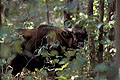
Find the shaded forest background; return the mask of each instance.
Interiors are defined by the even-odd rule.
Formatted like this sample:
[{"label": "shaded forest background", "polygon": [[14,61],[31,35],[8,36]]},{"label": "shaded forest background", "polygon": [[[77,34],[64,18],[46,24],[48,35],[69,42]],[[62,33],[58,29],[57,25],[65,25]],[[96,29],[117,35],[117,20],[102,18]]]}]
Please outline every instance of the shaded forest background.
[{"label": "shaded forest background", "polygon": [[115,34],[115,28],[114,30],[115,22],[115,15],[116,17],[115,10],[116,10],[115,6],[116,0],[47,0],[4,0],[0,1],[0,13],[1,11],[0,20],[0,73],[2,80],[6,80],[19,79],[31,80],[35,79],[40,80],[44,80],[47,76],[46,70],[42,69],[40,70],[36,69],[36,74],[35,72],[31,73],[31,72],[25,69],[22,73],[15,76],[11,76],[11,70],[8,69],[11,61],[15,56],[17,54],[14,54],[21,51],[21,49],[20,45],[23,41],[23,39],[19,40],[15,31],[16,29],[21,28],[30,29],[35,28],[42,24],[54,25],[54,26],[62,28],[66,27],[70,27],[73,25],[78,23],[83,26],[87,29],[88,36],[88,40],[85,41],[85,44],[83,48],[72,51],[70,51],[66,52],[68,56],[72,56],[74,54],[78,55],[76,57],[71,63],[67,58],[62,61],[67,63],[66,64],[60,68],[58,70],[58,75],[57,79],[64,80],[108,80],[112,79],[110,77],[115,75],[116,74],[113,68],[114,63],[113,65],[116,50],[114,42],[115,38],[114,36]]}]

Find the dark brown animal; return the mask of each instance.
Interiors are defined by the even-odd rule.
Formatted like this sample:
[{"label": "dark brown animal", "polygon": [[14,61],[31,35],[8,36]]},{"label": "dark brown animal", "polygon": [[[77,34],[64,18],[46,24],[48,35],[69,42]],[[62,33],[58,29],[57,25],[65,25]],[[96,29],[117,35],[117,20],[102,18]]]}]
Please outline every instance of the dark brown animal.
[{"label": "dark brown animal", "polygon": [[[34,55],[38,53],[34,52],[41,47],[45,45],[49,46],[48,47],[48,49],[46,49],[48,52],[52,50],[56,50],[60,53],[57,55],[61,56],[65,57],[65,56],[61,49],[61,46],[65,46],[67,48],[78,48],[82,46],[83,46],[84,40],[86,38],[86,34],[87,34],[85,29],[82,30],[82,27],[80,27],[77,25],[76,25],[71,29],[66,30],[58,28],[59,27],[50,26],[46,25],[42,25],[37,28],[35,29],[29,29],[31,30],[25,29],[18,29],[17,32],[22,35],[23,35],[23,36],[26,40],[24,46],[25,46],[24,48],[26,49],[23,49],[23,53],[21,54],[17,54],[17,55],[12,61],[11,66],[13,67],[13,71],[12,74],[15,75],[22,70],[22,68],[26,67],[28,69],[32,71],[36,68],[40,69],[41,68],[45,65],[46,61],[45,63],[45,57],[43,57],[42,55],[36,56],[38,57],[33,58]],[[59,42],[59,46],[52,46],[50,49],[51,43],[58,44]],[[83,39],[78,39],[78,38],[82,38]],[[32,58],[34,59],[31,59]]]},{"label": "dark brown animal", "polygon": [[15,31],[19,34],[17,35],[21,35],[28,41],[34,36],[36,35],[37,29],[18,29]]},{"label": "dark brown animal", "polygon": [[68,31],[71,31],[73,36],[77,41],[77,47],[81,48],[82,47],[84,46],[84,40],[87,39],[88,34],[87,33],[86,28],[83,28],[85,27],[78,25],[80,24],[75,24],[72,28],[68,28]]}]

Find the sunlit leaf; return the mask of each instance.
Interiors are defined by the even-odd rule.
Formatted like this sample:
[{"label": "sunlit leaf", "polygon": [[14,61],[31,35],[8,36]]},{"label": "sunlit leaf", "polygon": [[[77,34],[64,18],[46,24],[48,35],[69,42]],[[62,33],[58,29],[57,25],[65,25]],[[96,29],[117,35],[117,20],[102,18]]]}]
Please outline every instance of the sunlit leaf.
[{"label": "sunlit leaf", "polygon": [[8,58],[11,52],[9,45],[5,44],[7,45],[3,44],[2,43],[0,50],[0,56],[6,58]]},{"label": "sunlit leaf", "polygon": [[21,41],[16,41],[15,43],[14,41],[13,47],[13,51],[16,52],[21,52]]},{"label": "sunlit leaf", "polygon": [[61,1],[65,1],[63,0],[58,0]]},{"label": "sunlit leaf", "polygon": [[97,25],[97,27],[98,29],[102,27],[104,24],[105,23],[101,23]]},{"label": "sunlit leaf", "polygon": [[117,49],[114,48],[110,49],[109,53],[110,52],[111,53],[112,52],[116,52],[116,50]]},{"label": "sunlit leaf", "polygon": [[51,56],[55,56],[59,54],[58,53],[56,50],[52,50],[50,53]]},{"label": "sunlit leaf", "polygon": [[42,24],[46,24],[46,22],[42,22]]},{"label": "sunlit leaf", "polygon": [[60,69],[60,71],[67,67],[69,63],[64,64],[61,68],[59,68],[55,69],[59,71]]}]

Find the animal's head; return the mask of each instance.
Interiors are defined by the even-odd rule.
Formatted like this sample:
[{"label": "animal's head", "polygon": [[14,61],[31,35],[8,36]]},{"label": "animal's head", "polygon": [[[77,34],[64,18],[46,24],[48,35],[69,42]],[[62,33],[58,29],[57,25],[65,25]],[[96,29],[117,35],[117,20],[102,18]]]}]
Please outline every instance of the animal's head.
[{"label": "animal's head", "polygon": [[87,33],[86,28],[83,28],[85,27],[78,25],[80,24],[77,24],[75,25],[71,28],[66,29],[70,32],[71,32],[71,33],[73,37],[73,47],[78,48],[85,46],[84,45],[84,40],[87,39]]},{"label": "animal's head", "polygon": [[24,38],[25,39],[28,41],[34,36],[36,35],[37,29],[18,29],[15,31],[19,34],[17,35],[22,35]]}]

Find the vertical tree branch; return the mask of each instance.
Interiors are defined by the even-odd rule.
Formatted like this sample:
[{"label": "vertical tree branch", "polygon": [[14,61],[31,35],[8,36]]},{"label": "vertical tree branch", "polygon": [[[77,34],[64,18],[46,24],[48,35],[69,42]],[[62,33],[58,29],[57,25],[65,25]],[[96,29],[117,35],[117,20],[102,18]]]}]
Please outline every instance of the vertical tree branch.
[{"label": "vertical tree branch", "polygon": [[[119,73],[117,74],[119,78],[118,80],[120,80],[120,1],[118,0],[116,0],[116,18],[115,31],[115,42],[116,52],[115,63],[114,61],[116,71]],[[115,77],[117,76],[115,76],[113,80],[115,80]]]},{"label": "vertical tree branch", "polygon": [[47,18],[47,23],[50,24],[49,19],[49,13],[48,4],[48,0],[45,0],[46,4],[46,8]]},{"label": "vertical tree branch", "polygon": [[88,16],[92,16],[93,14],[93,4],[94,0],[88,0]]},{"label": "vertical tree branch", "polygon": [[69,2],[70,3],[74,0],[66,0],[65,4],[67,7]]},{"label": "vertical tree branch", "polygon": [[[115,42],[116,52],[114,64],[113,68],[114,72],[114,74],[108,75],[108,80],[120,80],[120,1],[118,0],[116,0],[116,16],[115,29]],[[109,73],[111,73],[110,71]]]},{"label": "vertical tree branch", "polygon": [[107,12],[107,21],[108,23],[111,19],[111,15],[112,17],[111,12],[112,12],[111,9],[111,4],[110,0],[107,0],[108,5],[107,9],[108,7]]},{"label": "vertical tree branch", "polygon": [[[1,31],[2,23],[2,19],[1,15],[2,9],[1,0],[0,1],[0,29]],[[2,67],[0,65],[0,80],[1,80],[2,72]],[[1,56],[0,58],[1,60]]]},{"label": "vertical tree branch", "polygon": [[[103,39],[103,25],[102,25],[99,30],[99,39],[98,37],[99,43],[99,47],[97,55],[98,61],[98,63],[102,63],[103,61],[103,44],[101,42]],[[103,23],[104,13],[104,0],[100,0],[100,6],[99,7],[100,15],[99,19],[100,18],[101,23]]]},{"label": "vertical tree branch", "polygon": [[[64,10],[64,23],[63,23],[65,28],[71,27],[71,23],[69,21],[73,20],[72,19],[71,17],[72,13],[71,14],[69,10]],[[74,1],[72,0],[65,0],[65,5],[68,9],[68,4],[70,4]],[[65,23],[68,22],[70,23]]]},{"label": "vertical tree branch", "polygon": [[76,3],[77,7],[76,10],[79,11],[79,0],[76,0],[77,5]]},{"label": "vertical tree branch", "polygon": [[[92,55],[95,55],[95,47],[93,37],[91,36],[91,32],[90,27],[88,27],[88,44],[90,59],[91,57],[90,61],[91,65],[93,63],[94,65],[95,61],[95,57]],[[90,17],[88,17],[90,20],[93,14],[93,0],[88,0],[88,16]],[[91,23],[89,23],[89,26],[92,26],[91,25]]]},{"label": "vertical tree branch", "polygon": [[111,0],[107,0],[108,4],[108,8],[107,6],[108,10],[107,13],[108,11],[107,22],[111,21],[111,16],[114,14],[115,10],[115,6],[116,0],[112,0],[111,2]]},{"label": "vertical tree branch", "polygon": [[[95,66],[95,62],[96,64],[95,59],[95,45],[94,38],[91,33],[95,30],[91,30],[92,24],[93,23],[88,23],[89,27],[88,28],[88,53],[90,57],[90,64],[92,68],[91,67],[91,71]],[[94,0],[88,0],[88,11],[87,15],[88,13],[88,18],[90,19],[94,19],[92,18],[93,14],[93,4]],[[94,76],[97,74],[93,73],[91,75],[92,77],[96,77]]]},{"label": "vertical tree branch", "polygon": [[[73,15],[67,10],[68,11],[64,11],[64,20],[71,20],[71,17],[69,16]],[[68,7],[68,4],[72,2],[74,0],[66,0],[65,2],[65,6]]]},{"label": "vertical tree branch", "polygon": [[0,1],[0,29],[2,25],[2,15],[1,17],[2,13],[2,7],[1,0]]}]

